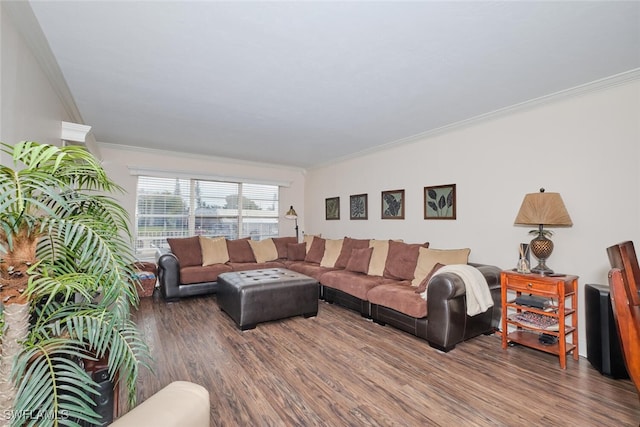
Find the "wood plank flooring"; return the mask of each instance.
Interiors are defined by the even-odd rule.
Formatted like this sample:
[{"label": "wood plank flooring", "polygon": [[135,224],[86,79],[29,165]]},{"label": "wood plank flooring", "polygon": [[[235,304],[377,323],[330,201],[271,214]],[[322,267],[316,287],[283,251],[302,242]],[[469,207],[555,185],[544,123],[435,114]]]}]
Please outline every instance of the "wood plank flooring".
[{"label": "wood plank flooring", "polygon": [[356,313],[321,301],[317,317],[306,319],[300,317],[260,324],[253,330],[241,332],[227,315],[218,308],[215,296],[197,297],[167,304],[156,294],[153,298],[143,298],[134,317],[152,349],[155,359],[154,373],[144,370],[141,375],[137,398],[142,401],[173,380],[187,380],[201,384],[210,391],[212,426],[581,426],[638,426],[640,422],[640,400],[630,380],[614,380],[603,376],[583,357],[577,362],[569,358],[566,371],[560,369],[557,357],[520,346],[502,351],[498,335],[482,336],[459,345],[449,353],[442,353],[428,346],[426,342],[388,326],[383,327],[365,319]]}]

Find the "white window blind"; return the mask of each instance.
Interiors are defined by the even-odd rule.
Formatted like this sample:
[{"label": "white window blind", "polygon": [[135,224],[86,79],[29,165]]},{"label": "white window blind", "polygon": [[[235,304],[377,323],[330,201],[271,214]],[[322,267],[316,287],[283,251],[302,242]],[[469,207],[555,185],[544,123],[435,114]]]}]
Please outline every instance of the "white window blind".
[{"label": "white window blind", "polygon": [[154,258],[156,249],[168,247],[167,238],[201,235],[208,236],[223,236],[229,239],[248,237],[257,240],[278,236],[279,207],[278,203],[279,187],[275,185],[215,181],[211,180],[138,176],[136,218],[136,256],[140,259]]}]

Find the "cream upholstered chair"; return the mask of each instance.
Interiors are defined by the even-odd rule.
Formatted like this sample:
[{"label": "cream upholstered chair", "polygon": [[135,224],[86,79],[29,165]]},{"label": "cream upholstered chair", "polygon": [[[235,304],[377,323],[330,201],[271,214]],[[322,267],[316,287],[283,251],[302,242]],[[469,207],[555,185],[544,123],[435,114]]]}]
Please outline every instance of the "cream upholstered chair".
[{"label": "cream upholstered chair", "polygon": [[210,409],[209,392],[203,387],[197,384],[185,381],[174,381],[125,414],[112,423],[111,426],[120,427],[182,427],[186,426],[193,427],[210,427]]},{"label": "cream upholstered chair", "polygon": [[623,355],[627,370],[640,395],[640,296],[638,287],[640,282],[640,270],[634,246],[630,240],[607,248],[607,251],[612,269],[609,272],[610,296],[615,319],[620,338]]}]

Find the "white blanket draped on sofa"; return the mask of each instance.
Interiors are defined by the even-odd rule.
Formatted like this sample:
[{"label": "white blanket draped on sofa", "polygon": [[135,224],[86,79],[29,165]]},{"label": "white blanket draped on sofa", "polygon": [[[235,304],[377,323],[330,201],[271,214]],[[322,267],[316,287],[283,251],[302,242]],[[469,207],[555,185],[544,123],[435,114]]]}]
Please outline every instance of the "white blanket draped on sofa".
[{"label": "white blanket draped on sofa", "polygon": [[[486,311],[493,306],[493,300],[486,280],[482,273],[476,268],[472,266],[463,264],[452,264],[443,266],[435,272],[432,278],[439,274],[447,272],[457,274],[464,282],[466,290],[466,307],[467,315],[472,316],[479,314]],[[426,300],[426,291],[422,295]]]}]

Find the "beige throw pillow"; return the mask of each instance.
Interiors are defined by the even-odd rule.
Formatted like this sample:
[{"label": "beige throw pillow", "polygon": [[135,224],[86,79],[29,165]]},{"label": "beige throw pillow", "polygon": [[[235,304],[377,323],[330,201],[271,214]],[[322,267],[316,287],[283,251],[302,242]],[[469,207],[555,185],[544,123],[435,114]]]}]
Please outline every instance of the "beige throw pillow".
[{"label": "beige throw pillow", "polygon": [[388,252],[389,248],[389,240],[380,240],[370,239],[369,247],[373,248],[370,261],[368,275],[377,276],[383,276],[384,271]]},{"label": "beige throw pillow", "polygon": [[216,264],[223,264],[229,261],[229,255],[225,237],[217,237],[213,238],[209,237],[199,236],[199,238],[202,254],[202,265],[205,266]]},{"label": "beige throw pillow", "polygon": [[334,268],[336,261],[340,255],[342,249],[343,243],[343,239],[325,239],[325,249],[323,257],[320,263],[320,267],[327,267]]},{"label": "beige throw pillow", "polygon": [[270,238],[257,241],[249,240],[249,245],[250,245],[257,263],[262,263],[275,260],[278,258],[278,252],[274,241]]},{"label": "beige throw pillow", "polygon": [[420,247],[419,250],[418,260],[414,274],[414,278],[412,282],[412,286],[419,286],[422,281],[427,277],[437,263],[445,265],[456,264],[467,264],[470,252],[470,248],[456,249],[435,249]]}]

